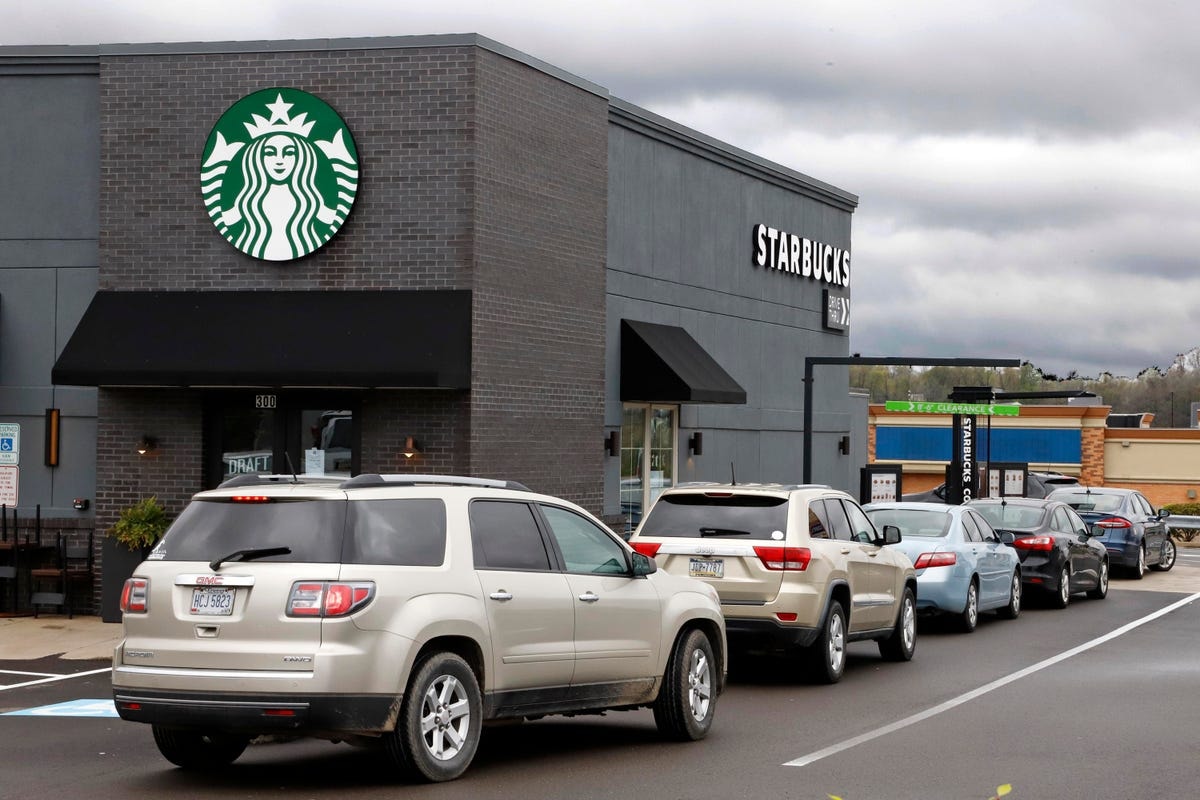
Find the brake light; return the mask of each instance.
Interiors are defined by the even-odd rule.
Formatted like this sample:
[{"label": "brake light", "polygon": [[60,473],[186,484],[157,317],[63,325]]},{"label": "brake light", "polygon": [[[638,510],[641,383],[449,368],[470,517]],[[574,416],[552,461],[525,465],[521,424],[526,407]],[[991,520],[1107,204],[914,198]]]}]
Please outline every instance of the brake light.
[{"label": "brake light", "polygon": [[1054,549],[1054,541],[1052,537],[1048,536],[1033,536],[1029,537],[1018,538],[1013,542],[1013,546],[1017,548],[1034,551],[1050,551]]},{"label": "brake light", "polygon": [[124,613],[148,613],[148,579],[142,578],[131,578],[126,580],[122,590],[120,601],[120,610]]},{"label": "brake light", "polygon": [[639,553],[650,558],[655,558],[661,546],[661,542],[639,542],[631,542],[632,548]]},{"label": "brake light", "polygon": [[268,496],[256,495],[236,495],[230,498],[233,503],[243,503],[259,504],[271,502]]},{"label": "brake light", "polygon": [[375,591],[375,583],[368,582],[295,582],[292,587],[285,614],[290,617],[307,617],[324,618],[345,616],[362,609],[373,599]]},{"label": "brake light", "polygon": [[1120,517],[1109,517],[1096,522],[1094,526],[1099,528],[1110,529],[1128,529],[1132,527],[1132,523],[1127,519]]},{"label": "brake light", "polygon": [[956,565],[956,554],[952,552],[932,552],[920,554],[914,564],[914,569],[920,569],[932,567],[951,566]]},{"label": "brake light", "polygon": [[754,546],[754,551],[766,569],[774,571],[805,571],[811,559],[811,552],[810,548],[769,546]]}]

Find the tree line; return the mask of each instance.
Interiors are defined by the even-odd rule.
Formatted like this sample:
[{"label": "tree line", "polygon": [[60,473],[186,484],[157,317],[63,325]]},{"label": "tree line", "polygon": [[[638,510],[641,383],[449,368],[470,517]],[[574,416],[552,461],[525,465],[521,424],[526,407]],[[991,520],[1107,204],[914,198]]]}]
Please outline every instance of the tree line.
[{"label": "tree line", "polygon": [[[1017,368],[952,367],[850,366],[850,387],[868,392],[872,403],[882,403],[888,400],[921,400],[929,402],[945,402],[955,386],[989,387],[1008,392],[1078,391],[1093,393],[1115,413],[1153,413],[1152,427],[1189,427],[1191,403],[1200,400],[1200,348],[1183,355],[1166,371],[1153,366],[1133,378],[1119,377],[1106,373],[1097,378],[1081,378],[1072,372],[1065,377],[1046,374],[1029,362]],[[1066,404],[1067,399],[1029,399],[1018,401],[1024,404]]]}]

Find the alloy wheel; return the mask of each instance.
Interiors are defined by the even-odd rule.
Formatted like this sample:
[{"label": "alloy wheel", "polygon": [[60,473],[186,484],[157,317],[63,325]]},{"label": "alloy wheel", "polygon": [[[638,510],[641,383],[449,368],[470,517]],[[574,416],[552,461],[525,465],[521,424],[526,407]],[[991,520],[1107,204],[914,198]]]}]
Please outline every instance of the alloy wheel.
[{"label": "alloy wheel", "polygon": [[424,695],[421,716],[421,726],[422,738],[429,753],[435,758],[442,761],[450,760],[457,755],[467,740],[471,725],[470,706],[466,689],[455,676],[442,674],[432,682]]},{"label": "alloy wheel", "polygon": [[688,705],[693,718],[700,723],[708,717],[712,694],[712,676],[710,662],[705,652],[699,648],[695,648],[692,653],[687,677],[688,681]]},{"label": "alloy wheel", "polygon": [[829,631],[827,651],[828,662],[832,673],[840,675],[842,670],[845,657],[845,633],[841,615],[833,614],[829,621]]}]

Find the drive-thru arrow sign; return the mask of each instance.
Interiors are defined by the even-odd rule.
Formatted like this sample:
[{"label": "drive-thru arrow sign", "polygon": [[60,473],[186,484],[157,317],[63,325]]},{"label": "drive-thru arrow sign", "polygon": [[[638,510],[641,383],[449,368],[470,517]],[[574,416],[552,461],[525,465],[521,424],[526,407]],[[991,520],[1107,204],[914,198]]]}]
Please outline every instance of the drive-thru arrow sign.
[{"label": "drive-thru arrow sign", "polygon": [[989,404],[933,402],[899,401],[885,401],[885,411],[916,413],[977,415],[979,416],[1019,416],[1020,405],[1015,404]]}]

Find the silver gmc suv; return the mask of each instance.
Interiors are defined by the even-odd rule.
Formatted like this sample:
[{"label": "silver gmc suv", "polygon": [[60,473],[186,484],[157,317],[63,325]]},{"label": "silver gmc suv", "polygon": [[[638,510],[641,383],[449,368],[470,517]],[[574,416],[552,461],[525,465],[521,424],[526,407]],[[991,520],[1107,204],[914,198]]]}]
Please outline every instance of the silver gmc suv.
[{"label": "silver gmc suv", "polygon": [[703,579],[720,595],[731,647],[754,651],[803,653],[816,680],[829,683],[839,681],[844,671],[846,642],[862,639],[877,640],[881,655],[887,660],[910,661],[916,645],[915,599],[918,585],[910,558],[891,545],[900,542],[900,530],[892,525],[878,531],[851,496],[826,486],[759,484],[742,485],[688,484],[664,490],[629,542],[635,550],[655,559],[666,572]]},{"label": "silver gmc suv", "polygon": [[662,572],[584,510],[568,502],[501,481],[440,476],[362,475],[348,480],[245,475],[195,497],[123,589],[123,637],[114,654],[112,684],[117,711],[126,720],[150,723],[160,752],[180,768],[206,769],[228,765],[260,734],[289,734],[380,745],[403,775],[428,781],[452,780],[468,768],[487,722],[565,713],[651,708],[658,729],[670,739],[700,740],[710,728],[726,669],[725,631],[716,591],[699,581]]}]

